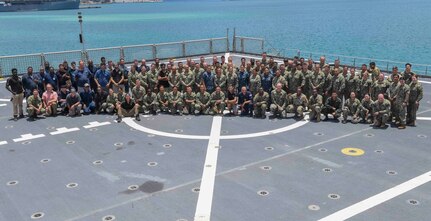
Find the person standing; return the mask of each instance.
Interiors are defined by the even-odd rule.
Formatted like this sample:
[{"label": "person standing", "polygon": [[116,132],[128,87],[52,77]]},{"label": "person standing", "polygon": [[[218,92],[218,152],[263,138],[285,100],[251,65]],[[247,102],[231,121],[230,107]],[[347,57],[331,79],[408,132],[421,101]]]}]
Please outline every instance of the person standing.
[{"label": "person standing", "polygon": [[417,109],[419,108],[419,103],[420,101],[423,97],[423,89],[422,85],[418,82],[416,74],[411,77],[411,82],[409,86],[410,88],[409,102],[407,106],[407,122],[408,126],[415,126],[416,116]]},{"label": "person standing", "polygon": [[396,95],[396,98],[395,102],[396,108],[395,107],[396,112],[394,115],[396,118],[396,123],[398,127],[398,129],[405,129],[406,127],[407,105],[408,107],[409,102],[410,88],[405,82],[405,81],[404,77],[401,77],[399,81],[400,81],[398,87]]},{"label": "person standing", "polygon": [[90,82],[90,77],[91,73],[90,72],[85,66],[84,61],[80,61],[79,63],[79,67],[78,68],[73,74],[77,88],[78,92],[83,92],[84,90],[85,84],[89,84]]},{"label": "person standing", "polygon": [[[116,94],[119,90],[119,88],[122,88],[123,92],[125,90],[124,83],[124,79],[125,79],[123,71],[120,69],[118,64],[115,64],[114,69],[111,73],[110,78],[110,83],[108,83],[113,89]],[[127,94],[127,91],[126,92]]]},{"label": "person standing", "polygon": [[110,86],[110,74],[108,70],[106,70],[106,64],[101,62],[100,69],[96,71],[94,79],[95,84],[96,82],[97,87],[101,87],[103,91],[107,92]]},{"label": "person standing", "polygon": [[34,88],[39,90],[39,82],[42,82],[42,79],[39,73],[33,73],[33,69],[32,67],[28,67],[27,69],[27,73],[22,76],[22,78],[23,86],[25,90],[25,97],[31,96]]},{"label": "person standing", "polygon": [[21,79],[18,75],[18,71],[15,67],[10,71],[12,72],[12,76],[7,79],[6,85],[6,89],[11,92],[12,96],[11,101],[12,101],[13,109],[13,118],[16,122],[19,118],[17,117],[22,118],[24,117],[23,112],[23,102],[24,92],[23,83]]}]

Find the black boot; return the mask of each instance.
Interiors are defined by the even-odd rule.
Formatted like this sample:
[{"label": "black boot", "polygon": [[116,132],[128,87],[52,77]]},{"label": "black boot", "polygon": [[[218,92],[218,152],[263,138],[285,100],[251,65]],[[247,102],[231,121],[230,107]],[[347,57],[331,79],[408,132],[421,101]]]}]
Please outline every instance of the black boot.
[{"label": "black boot", "polygon": [[116,120],[118,124],[119,123],[122,122],[122,117],[118,116]]}]

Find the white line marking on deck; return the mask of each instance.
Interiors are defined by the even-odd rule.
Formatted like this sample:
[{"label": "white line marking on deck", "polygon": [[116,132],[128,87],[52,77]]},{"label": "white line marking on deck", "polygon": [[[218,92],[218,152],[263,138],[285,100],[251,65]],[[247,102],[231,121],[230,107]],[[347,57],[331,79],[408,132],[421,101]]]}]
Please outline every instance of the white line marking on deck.
[{"label": "white line marking on deck", "polygon": [[82,126],[86,129],[97,127],[111,124],[111,122],[104,122],[92,121],[94,122],[89,122],[89,125]]},{"label": "white line marking on deck", "polygon": [[387,201],[398,196],[424,184],[431,181],[431,171],[423,174],[417,177],[411,179],[405,182],[385,191],[366,199],[353,205],[339,211],[321,219],[319,221],[345,220],[365,211]]},{"label": "white line marking on deck", "polygon": [[0,141],[0,146],[3,145],[5,145],[9,143],[6,141]]},{"label": "white line marking on deck", "polygon": [[125,123],[129,126],[135,129],[149,134],[153,134],[155,135],[169,137],[185,139],[194,139],[205,140],[209,139],[209,136],[193,135],[187,135],[172,133],[164,132],[151,129],[138,124],[131,118],[124,118],[123,121]]},{"label": "white line marking on deck", "polygon": [[305,156],[311,159],[316,162],[323,164],[327,166],[335,168],[340,168],[344,166],[339,164],[338,164],[328,160],[322,159],[317,157],[309,156]]},{"label": "white line marking on deck", "polygon": [[21,138],[17,138],[13,139],[14,142],[18,142],[34,139],[44,137],[46,136],[43,134],[31,135],[33,134],[24,134],[20,136],[22,137]]},{"label": "white line marking on deck", "polygon": [[[122,121],[129,126],[137,130],[150,134],[181,139],[189,139],[206,140],[210,138],[209,136],[205,135],[189,135],[173,133],[159,131],[145,127],[137,123],[131,118],[126,118]],[[308,116],[305,116],[304,120],[296,122],[293,124],[280,128],[272,130],[261,132],[252,133],[246,134],[230,135],[226,135],[220,136],[220,139],[236,139],[253,138],[263,136],[272,135],[284,132],[295,129],[304,125],[309,122],[308,120]]]},{"label": "white line marking on deck", "polygon": [[[191,181],[180,184],[179,185],[164,189],[159,192],[154,193],[146,195],[144,195],[134,198],[121,202],[102,208],[96,209],[72,218],[66,219],[66,221],[72,221],[82,219],[89,216],[112,209],[135,202],[151,197],[156,194],[164,193],[180,189],[191,185],[201,181],[200,179],[196,179]],[[361,130],[324,141],[313,144],[302,148],[285,153],[265,159],[248,164],[244,165],[228,170],[215,174],[219,176],[231,173],[237,171],[241,168],[245,168],[251,166],[262,164],[264,162],[270,161],[276,159],[308,149],[317,146],[348,137],[371,129],[373,128],[366,128]],[[125,120],[128,118],[124,119]]]},{"label": "white line marking on deck", "polygon": [[0,104],[0,107],[7,106],[7,104]]},{"label": "white line marking on deck", "polygon": [[69,128],[69,129],[65,127],[60,127],[62,128],[57,128],[56,131],[52,132],[49,133],[52,135],[56,135],[66,133],[80,130],[80,129],[76,127],[74,128]]},{"label": "white line marking on deck", "polygon": [[218,174],[216,176],[223,175],[245,168],[257,165],[273,160],[278,159],[285,156],[293,154],[318,146],[338,140],[360,133],[364,132],[365,131],[373,129],[369,127],[370,128],[367,128],[350,133],[337,137],[333,138],[323,141],[310,145],[284,153],[277,155],[261,160],[257,161],[247,164],[228,170],[222,172]]},{"label": "white line marking on deck", "polygon": [[417,117],[417,120],[424,120],[431,121],[431,117]]},{"label": "white line marking on deck", "polygon": [[427,81],[423,81],[419,80],[420,83],[431,84],[431,82]]},{"label": "white line marking on deck", "polygon": [[[207,149],[202,178],[201,182],[199,195],[197,203],[194,221],[209,221],[210,219],[212,203],[213,196],[217,162],[221,129],[222,121],[222,117],[216,115],[213,119],[210,136]],[[209,167],[206,165],[212,165]]]}]

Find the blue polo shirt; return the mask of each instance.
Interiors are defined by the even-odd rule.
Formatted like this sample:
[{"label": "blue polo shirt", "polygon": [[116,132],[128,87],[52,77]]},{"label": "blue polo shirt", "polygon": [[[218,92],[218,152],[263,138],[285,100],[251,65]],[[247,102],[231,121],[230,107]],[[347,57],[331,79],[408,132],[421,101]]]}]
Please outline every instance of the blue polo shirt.
[{"label": "blue polo shirt", "polygon": [[95,75],[95,79],[97,79],[97,80],[102,87],[106,87],[106,86],[109,82],[110,78],[110,74],[108,70],[103,70],[99,69],[96,73]]}]

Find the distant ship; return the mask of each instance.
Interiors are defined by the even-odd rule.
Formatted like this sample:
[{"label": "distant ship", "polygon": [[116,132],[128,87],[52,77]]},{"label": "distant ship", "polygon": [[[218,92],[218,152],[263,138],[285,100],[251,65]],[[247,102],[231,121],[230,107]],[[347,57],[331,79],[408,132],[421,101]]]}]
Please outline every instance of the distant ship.
[{"label": "distant ship", "polygon": [[10,0],[2,1],[0,0],[0,12],[5,12],[28,11],[37,11],[54,10],[77,9],[79,10],[80,0]]}]

